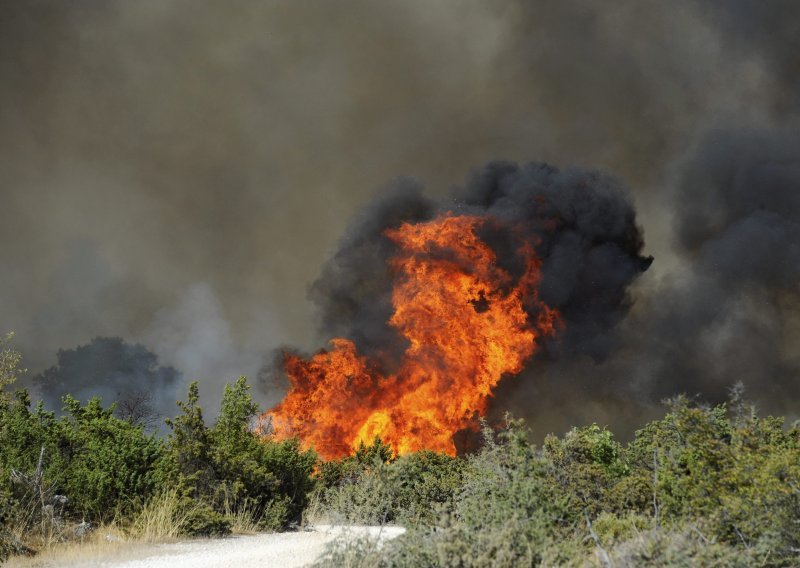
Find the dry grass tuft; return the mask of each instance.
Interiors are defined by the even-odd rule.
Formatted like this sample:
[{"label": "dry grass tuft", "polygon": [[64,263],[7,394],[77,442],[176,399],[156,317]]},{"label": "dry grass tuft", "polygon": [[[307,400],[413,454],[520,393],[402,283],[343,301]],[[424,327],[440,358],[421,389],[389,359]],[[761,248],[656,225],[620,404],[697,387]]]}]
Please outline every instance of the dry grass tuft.
[{"label": "dry grass tuft", "polygon": [[173,489],[162,493],[151,498],[134,517],[129,530],[130,538],[144,542],[161,542],[175,539],[179,537],[181,528],[192,511],[192,507],[186,507],[180,498],[177,491]]},{"label": "dry grass tuft", "polygon": [[255,534],[263,531],[259,525],[261,513],[253,507],[246,505],[235,505],[226,499],[224,503],[224,514],[231,522],[231,534]]},{"label": "dry grass tuft", "polygon": [[113,525],[102,525],[86,537],[68,542],[54,542],[47,548],[41,548],[35,556],[12,556],[5,565],[11,568],[80,567],[96,566],[100,559],[107,560],[115,558],[130,557],[131,553],[145,546],[127,540],[125,533],[118,526]]}]

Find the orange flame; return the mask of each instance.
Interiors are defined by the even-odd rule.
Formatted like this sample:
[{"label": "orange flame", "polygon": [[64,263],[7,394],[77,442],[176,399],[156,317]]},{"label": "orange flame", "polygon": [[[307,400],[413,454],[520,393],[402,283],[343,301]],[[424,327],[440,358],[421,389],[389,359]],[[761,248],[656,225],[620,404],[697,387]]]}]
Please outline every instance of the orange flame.
[{"label": "orange flame", "polygon": [[[358,354],[355,344],[347,339],[332,339],[330,350],[322,350],[308,360],[285,353],[284,365],[291,387],[283,402],[268,412],[277,438],[298,436],[305,447],[314,447],[325,460],[347,455],[361,442],[369,444],[377,435],[399,454],[425,449],[455,454],[454,433],[473,426],[475,415],[484,415],[493,389],[504,375],[520,373],[526,360],[537,350],[537,337],[553,334],[560,323],[558,312],[540,302],[537,292],[540,263],[529,243],[521,245],[517,252],[527,269],[515,284],[509,273],[497,266],[495,252],[476,235],[476,230],[488,221],[481,217],[447,215],[428,222],[404,225],[384,232],[399,249],[389,263],[395,278],[392,296],[394,312],[388,323],[409,342],[395,373],[385,377],[373,363]],[[538,317],[531,322],[524,306],[533,307]]]}]

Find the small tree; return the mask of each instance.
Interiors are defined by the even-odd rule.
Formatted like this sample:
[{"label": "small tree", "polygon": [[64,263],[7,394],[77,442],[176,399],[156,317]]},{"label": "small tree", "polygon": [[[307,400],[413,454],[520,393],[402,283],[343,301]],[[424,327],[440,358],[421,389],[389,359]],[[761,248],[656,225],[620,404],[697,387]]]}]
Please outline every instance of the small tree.
[{"label": "small tree", "polygon": [[22,361],[22,356],[11,344],[15,334],[12,331],[4,335],[0,335],[0,402],[8,400],[8,396],[3,390],[8,386],[14,383],[20,374],[26,371],[21,365]]},{"label": "small tree", "polygon": [[252,426],[259,413],[259,407],[252,399],[246,377],[241,377],[232,385],[226,385],[217,422],[210,431],[213,447],[212,458],[220,485],[227,492],[225,497],[238,505],[244,505],[261,513],[261,523],[265,528],[278,529],[299,518],[301,512],[307,501],[307,495],[312,488],[311,474],[317,458],[314,452],[302,452],[296,439],[278,442],[264,437],[253,430]]},{"label": "small tree", "polygon": [[299,518],[312,486],[311,475],[317,459],[314,453],[301,451],[297,440],[276,442],[252,430],[252,425],[259,412],[257,404],[252,400],[246,378],[241,376],[234,384],[225,386],[219,417],[213,427],[207,427],[202,417],[197,382],[190,385],[187,401],[177,403],[183,413],[166,423],[173,429],[167,444],[167,457],[164,461],[162,473],[169,484],[177,485],[184,495],[214,508],[205,517],[229,511],[231,507],[242,507],[257,514],[264,528],[278,529]]},{"label": "small tree", "polygon": [[199,390],[197,381],[190,383],[186,402],[178,401],[177,404],[183,413],[172,419],[167,419],[166,423],[172,430],[168,440],[170,463],[183,489],[188,490],[192,497],[198,498],[211,492],[213,486],[214,472],[211,460],[211,446],[212,442],[209,430],[205,424],[199,402]]}]

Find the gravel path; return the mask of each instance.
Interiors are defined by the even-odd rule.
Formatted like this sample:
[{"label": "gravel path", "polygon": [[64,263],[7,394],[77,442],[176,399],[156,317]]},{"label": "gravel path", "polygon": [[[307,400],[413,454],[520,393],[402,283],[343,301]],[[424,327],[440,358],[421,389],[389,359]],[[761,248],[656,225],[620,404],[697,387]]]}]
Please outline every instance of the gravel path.
[{"label": "gravel path", "polygon": [[385,539],[391,539],[403,533],[405,529],[401,527],[341,527],[324,525],[300,532],[264,534],[217,539],[197,540],[151,546],[145,554],[139,553],[135,559],[117,559],[110,561],[95,559],[91,565],[113,568],[208,568],[271,567],[290,568],[304,566],[314,561],[323,552],[325,544],[342,534],[358,536],[368,534]]}]

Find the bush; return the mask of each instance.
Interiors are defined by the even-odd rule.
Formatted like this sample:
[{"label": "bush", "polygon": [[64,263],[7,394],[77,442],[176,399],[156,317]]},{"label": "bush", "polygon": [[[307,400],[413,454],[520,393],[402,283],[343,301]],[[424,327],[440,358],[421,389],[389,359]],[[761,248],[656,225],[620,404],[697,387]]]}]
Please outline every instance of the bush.
[{"label": "bush", "polygon": [[325,514],[333,521],[372,524],[399,522],[409,526],[419,523],[432,523],[444,510],[452,509],[455,495],[462,485],[464,464],[463,460],[430,451],[423,451],[406,455],[396,459],[392,456],[391,448],[377,438],[369,447],[362,443],[352,456],[322,463],[317,478],[318,486],[316,495]]},{"label": "bush", "polygon": [[[142,428],[113,417],[113,406],[105,410],[97,398],[83,406],[71,397],[64,398],[66,416],[57,420],[53,413],[44,411],[40,403],[31,411],[28,393],[20,390],[13,400],[4,407],[0,424],[0,470],[2,474],[2,485],[24,509],[35,503],[47,502],[57,494],[68,497],[62,512],[93,522],[99,522],[120,513],[129,513],[136,501],[145,498],[155,490],[154,466],[160,458],[161,445],[155,438],[144,434]],[[13,470],[17,481],[11,484]]]},{"label": "bush", "polygon": [[13,347],[12,342],[14,336],[14,332],[10,332],[0,336],[0,403],[6,401],[8,397],[4,389],[15,382],[20,374],[26,371],[22,367],[22,357],[19,351]]},{"label": "bush", "polygon": [[183,413],[167,423],[173,430],[167,442],[166,455],[160,469],[162,483],[177,487],[186,497],[207,505],[220,514],[233,510],[249,510],[258,517],[258,524],[263,528],[274,530],[282,529],[299,520],[313,486],[311,477],[317,458],[313,452],[301,451],[298,440],[274,441],[253,430],[252,425],[258,413],[258,406],[252,400],[246,380],[243,376],[233,385],[226,385],[217,422],[213,427],[206,427],[198,402],[199,396],[197,383],[190,384],[187,402],[178,403]]},{"label": "bush", "polygon": [[577,510],[585,510],[592,516],[614,508],[613,497],[611,489],[625,477],[630,470],[622,459],[623,447],[613,439],[613,433],[594,424],[583,428],[573,428],[562,439],[551,435],[545,439],[542,456],[553,462],[555,478],[565,495],[569,496],[572,501],[571,507]]},{"label": "bush", "polygon": [[[411,529],[403,536],[382,546],[367,540],[336,543],[318,565],[331,566],[344,562],[352,566],[505,566],[538,565],[580,566],[593,565],[686,567],[700,565],[751,566],[798,566],[800,543],[800,431],[797,426],[786,429],[781,419],[757,417],[754,409],[735,399],[726,405],[711,407],[692,405],[685,397],[671,401],[664,419],[647,424],[627,447],[617,443],[610,432],[596,425],[573,429],[563,437],[549,436],[540,450],[529,443],[523,423],[511,419],[501,432],[484,431],[484,444],[478,453],[464,460],[423,453],[366,466],[351,457],[322,469],[326,483],[340,479],[327,489],[326,498],[338,497],[338,507],[351,519],[402,519]],[[438,507],[420,509],[416,498],[438,501]]]},{"label": "bush", "polygon": [[658,518],[665,524],[676,526],[691,522],[701,527],[709,538],[748,549],[763,541],[770,541],[775,548],[770,559],[772,563],[798,560],[796,551],[800,546],[800,449],[798,428],[784,429],[782,419],[757,417],[754,409],[737,403],[738,411],[732,415],[725,405],[709,408],[693,406],[683,397],[672,401],[665,419],[651,423],[638,432],[628,451],[630,464],[639,480],[649,483]]},{"label": "bush", "polygon": [[[613,565],[619,568],[638,568],[642,566],[686,568],[697,566],[723,566],[733,568],[748,568],[752,566],[768,566],[769,557],[768,551],[762,550],[743,549],[722,543],[710,541],[702,534],[691,530],[677,531],[651,530],[621,543],[611,551],[610,557]],[[596,556],[590,564],[599,567],[605,564]]]},{"label": "bush", "polygon": [[0,551],[23,550],[7,527],[39,547],[70,536],[63,529],[71,518],[96,524],[113,519],[139,538],[154,540],[184,535],[203,536],[228,534],[234,524],[241,529],[283,529],[299,519],[314,484],[311,475],[318,460],[313,452],[301,451],[298,440],[274,441],[252,427],[259,410],[251,399],[245,378],[225,388],[219,420],[210,428],[204,422],[196,383],[190,386],[188,400],[179,404],[182,413],[169,423],[173,430],[166,441],[144,433],[143,427],[114,416],[114,404],[105,409],[98,398],[83,404],[68,395],[64,400],[64,416],[58,418],[39,404],[32,407],[27,391],[19,391],[11,398],[0,399]]},{"label": "bush", "polygon": [[204,537],[221,536],[229,534],[231,530],[231,521],[222,514],[216,511],[209,505],[205,503],[201,503],[196,506],[189,509],[180,525],[182,534],[195,537],[199,536]]},{"label": "bush", "polygon": [[114,406],[103,409],[98,399],[92,399],[84,406],[67,395],[65,399],[65,410],[69,414],[58,423],[57,434],[61,460],[67,464],[61,476],[53,472],[53,479],[59,492],[69,497],[69,507],[71,511],[93,522],[101,522],[116,514],[128,515],[137,501],[145,499],[157,489],[154,468],[161,456],[161,443],[152,435],[145,435],[142,426],[137,426],[113,416]]}]

